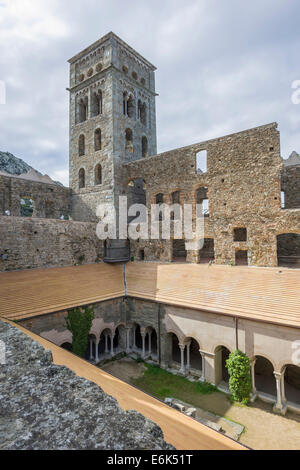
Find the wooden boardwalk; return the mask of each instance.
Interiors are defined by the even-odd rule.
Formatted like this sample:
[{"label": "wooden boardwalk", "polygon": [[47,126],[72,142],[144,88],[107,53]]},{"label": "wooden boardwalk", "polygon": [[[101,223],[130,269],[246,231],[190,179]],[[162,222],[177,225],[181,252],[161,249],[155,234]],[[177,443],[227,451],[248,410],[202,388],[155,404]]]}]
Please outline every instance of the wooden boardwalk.
[{"label": "wooden boardwalk", "polygon": [[160,426],[164,434],[165,440],[179,450],[245,450],[246,448],[234,441],[201,424],[150,396],[103,371],[97,367],[83,360],[69,352],[26,330],[18,325],[17,327],[22,331],[38,342],[48,350],[52,351],[54,363],[59,365],[63,365],[74,371],[77,375],[85,378],[97,384],[109,395],[115,398],[123,410],[136,410]]},{"label": "wooden boardwalk", "polygon": [[128,295],[133,297],[154,300],[162,303],[217,313],[264,322],[300,328],[300,270],[284,268],[262,268],[242,266],[235,267],[219,265],[212,265],[144,263],[129,263],[126,268],[127,275]]},{"label": "wooden boardwalk", "polygon": [[90,265],[24,271],[0,273],[0,315],[8,319],[17,320],[49,313],[74,307],[98,302],[112,298],[124,297],[124,282],[122,266],[113,266],[102,263]]},{"label": "wooden boardwalk", "polygon": [[[236,267],[212,265],[171,264],[144,262],[135,262],[126,264],[127,292],[128,296],[160,302],[173,305],[281,325],[300,328],[300,269],[274,268]],[[0,273],[0,316],[13,320],[18,320],[62,310],[76,306],[89,304],[125,296],[123,265],[108,265],[101,263],[99,264],[71,267]]]}]

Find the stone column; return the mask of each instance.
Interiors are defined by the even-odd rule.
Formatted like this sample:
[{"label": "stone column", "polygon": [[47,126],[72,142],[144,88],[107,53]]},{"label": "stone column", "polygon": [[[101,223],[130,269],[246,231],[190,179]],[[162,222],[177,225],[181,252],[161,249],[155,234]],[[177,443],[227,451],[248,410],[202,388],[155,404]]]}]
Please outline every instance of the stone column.
[{"label": "stone column", "polygon": [[130,353],[131,350],[130,345],[130,334],[131,328],[126,328],[126,353]]},{"label": "stone column", "polygon": [[215,364],[215,357],[216,357],[215,353],[208,352],[206,351],[200,350],[200,352],[202,356],[202,374],[201,381],[205,381],[214,384],[212,385],[217,385],[216,369]]},{"label": "stone column", "polygon": [[287,403],[287,399],[285,393],[285,374],[286,368],[283,369],[281,376],[281,385],[282,397],[282,401],[284,407]]},{"label": "stone column", "polygon": [[282,395],[281,384],[282,374],[274,371],[274,373],[273,371],[276,381],[277,399],[275,406],[274,407],[274,411],[277,412],[282,413],[283,409],[282,399]]},{"label": "stone column", "polygon": [[252,385],[251,402],[252,402],[256,399],[257,393],[255,381],[255,370],[256,358],[255,358],[251,361],[250,366],[251,364],[251,371]]},{"label": "stone column", "polygon": [[181,353],[181,365],[180,372],[184,374],[185,372],[184,355],[184,353],[186,345],[184,344],[179,344],[179,346]]},{"label": "stone column", "polygon": [[150,331],[148,332],[149,342],[149,355],[151,355],[152,351],[152,346],[151,342],[152,344],[151,338],[152,340],[152,331]]},{"label": "stone column", "polygon": [[111,337],[111,356],[115,355],[114,354],[114,350],[113,343],[114,335],[112,332]]},{"label": "stone column", "polygon": [[93,340],[91,339],[89,340],[90,344],[90,360],[93,360],[94,359],[93,354]]},{"label": "stone column", "polygon": [[99,342],[99,340],[97,341],[96,339],[95,346],[95,362],[97,363],[99,360],[98,348],[100,340]]},{"label": "stone column", "polygon": [[143,343],[143,348],[142,357],[145,358],[146,356],[146,332],[142,331],[144,332],[141,332],[142,339]]},{"label": "stone column", "polygon": [[200,254],[199,250],[189,250],[188,249],[187,254],[186,262],[189,263],[197,264],[200,263]]},{"label": "stone column", "polygon": [[205,365],[205,353],[200,350],[198,351],[200,352],[202,359],[202,375],[200,379],[201,382],[206,382]]},{"label": "stone column", "polygon": [[187,350],[187,358],[186,371],[188,372],[190,369],[190,348],[191,342],[190,342],[186,344]]}]

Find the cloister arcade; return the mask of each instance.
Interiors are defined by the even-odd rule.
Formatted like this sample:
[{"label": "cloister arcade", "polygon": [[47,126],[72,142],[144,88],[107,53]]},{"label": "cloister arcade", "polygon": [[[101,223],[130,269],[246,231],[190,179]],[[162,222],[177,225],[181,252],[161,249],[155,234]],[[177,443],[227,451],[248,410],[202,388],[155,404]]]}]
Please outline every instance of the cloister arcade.
[{"label": "cloister arcade", "polygon": [[118,354],[123,352],[130,353],[136,353],[144,359],[148,359],[150,358],[155,361],[158,359],[157,334],[156,330],[150,326],[146,328],[136,324],[130,326],[126,326],[123,324],[119,324],[115,329],[105,328],[96,338],[95,334],[89,334],[89,344],[86,353],[86,359],[98,363],[105,359],[113,357]]},{"label": "cloister arcade", "polygon": [[[166,331],[158,342],[158,333],[155,328],[135,323],[125,324],[121,323],[115,326],[104,325],[98,334],[92,330],[89,339],[89,343],[85,358],[96,363],[101,363],[104,359],[109,359],[121,353],[134,354],[146,360],[150,360],[159,363],[159,356],[164,356],[160,363],[161,367],[169,369],[181,375],[194,377],[195,380],[211,382],[223,391],[229,391],[229,377],[226,365],[226,361],[233,349],[230,345],[218,345],[209,350],[202,349],[201,341],[195,337],[185,336],[181,332]],[[300,366],[293,364],[275,364],[271,358],[264,355],[255,355],[250,357],[252,386],[251,402],[254,402],[257,398],[274,405],[274,411],[285,414],[288,408],[300,414]],[[67,333],[61,333],[60,340],[56,343],[67,350],[71,350],[71,341]],[[163,347],[164,351],[159,354],[159,349]]]}]

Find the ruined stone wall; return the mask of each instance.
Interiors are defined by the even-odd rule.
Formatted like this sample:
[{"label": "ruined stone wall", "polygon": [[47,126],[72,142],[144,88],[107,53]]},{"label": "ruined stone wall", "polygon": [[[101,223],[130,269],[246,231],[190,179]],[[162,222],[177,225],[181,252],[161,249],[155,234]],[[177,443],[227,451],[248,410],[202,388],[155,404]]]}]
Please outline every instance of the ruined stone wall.
[{"label": "ruined stone wall", "polygon": [[66,266],[99,262],[103,257],[103,242],[98,239],[96,235],[96,225],[91,223],[87,223],[49,219],[44,219],[13,217],[2,216],[0,219],[0,271],[6,271],[47,267],[62,266]]},{"label": "ruined stone wall", "polygon": [[[280,178],[282,167],[282,160],[280,156],[280,141],[276,123],[275,123],[175,150],[125,165],[124,191],[129,180],[142,177],[146,185],[147,208],[150,214],[150,206],[155,203],[155,196],[159,193],[163,194],[165,203],[172,203],[171,193],[179,190],[181,205],[188,203],[193,204],[194,217],[196,212],[197,191],[202,188],[208,188],[207,194],[209,199],[209,217],[205,217],[205,238],[214,238],[215,262],[219,264],[235,264],[236,252],[240,250],[248,251],[248,261],[250,265],[277,266],[277,248],[276,235],[287,230],[299,230],[300,212],[295,209],[292,214],[288,211],[282,210],[280,194],[281,187]],[[138,257],[139,249],[145,249],[145,260],[172,261],[172,241],[152,241],[131,242],[133,255]],[[207,150],[207,171],[203,173],[196,170],[196,154],[202,150]],[[234,241],[234,228],[247,228],[247,240],[242,242]],[[187,261],[199,262],[200,253],[188,252]]]},{"label": "ruined stone wall", "polygon": [[31,198],[34,202],[33,207],[34,209],[33,216],[39,218],[48,218],[59,219],[62,215],[69,216],[71,211],[71,189],[54,184],[42,183],[14,177],[0,175],[0,215],[4,215],[5,211],[9,210],[12,216],[20,216],[21,212],[21,199],[25,197]]}]

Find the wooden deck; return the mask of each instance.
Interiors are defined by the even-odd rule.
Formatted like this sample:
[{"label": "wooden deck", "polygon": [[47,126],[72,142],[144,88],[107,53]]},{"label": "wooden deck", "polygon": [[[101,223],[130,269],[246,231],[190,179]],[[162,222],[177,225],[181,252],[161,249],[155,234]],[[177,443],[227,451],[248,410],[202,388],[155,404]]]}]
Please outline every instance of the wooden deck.
[{"label": "wooden deck", "polygon": [[283,268],[261,268],[242,266],[238,266],[179,264],[141,263],[129,263],[126,268],[127,275],[128,295],[134,297],[153,300],[163,303],[228,315],[276,324],[300,328],[300,270]]},{"label": "wooden deck", "polygon": [[124,297],[124,279],[122,266],[113,266],[102,263],[90,265],[36,270],[0,273],[0,316],[13,320],[23,319],[79,306],[98,302],[112,298]]},{"label": "wooden deck", "polygon": [[201,424],[150,396],[139,390],[112,376],[98,368],[67,351],[17,325],[17,327],[22,331],[38,342],[47,349],[52,351],[54,363],[59,365],[63,365],[74,371],[77,375],[85,378],[97,384],[108,394],[115,398],[123,410],[136,410],[160,426],[164,434],[165,440],[179,450],[245,450],[246,448],[234,441]]},{"label": "wooden deck", "polygon": [[[233,267],[213,265],[169,264],[145,262],[135,262],[126,264],[127,296],[156,301],[168,304],[271,323],[300,328],[300,269],[276,268]],[[62,310],[76,306],[89,304],[124,296],[125,292],[123,272],[123,265],[109,265],[100,264],[50,269],[44,269],[16,272],[0,273],[0,316],[13,320],[18,320]]]}]

